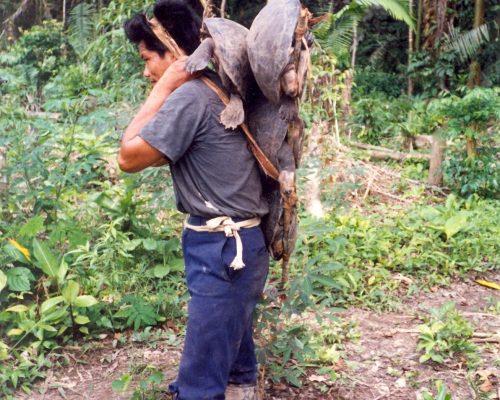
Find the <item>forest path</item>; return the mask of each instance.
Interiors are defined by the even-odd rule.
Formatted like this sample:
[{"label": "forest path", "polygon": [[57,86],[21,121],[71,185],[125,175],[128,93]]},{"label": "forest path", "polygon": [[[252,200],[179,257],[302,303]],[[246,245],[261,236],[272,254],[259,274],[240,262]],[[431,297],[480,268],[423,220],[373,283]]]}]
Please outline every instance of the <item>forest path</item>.
[{"label": "forest path", "polygon": [[[266,383],[266,399],[271,400],[285,399],[364,400],[402,400],[419,399],[422,392],[427,390],[435,393],[435,381],[439,379],[444,381],[454,400],[491,399],[500,399],[500,345],[496,343],[478,343],[481,364],[477,371],[470,373],[459,359],[444,365],[419,363],[420,354],[416,350],[418,327],[431,308],[439,307],[452,300],[462,315],[474,325],[475,331],[500,336],[500,314],[487,309],[500,300],[499,292],[476,284],[475,279],[480,278],[500,283],[500,272],[491,272],[480,276],[471,275],[446,287],[427,292],[420,292],[403,301],[401,311],[380,313],[354,308],[337,315],[344,320],[354,321],[360,336],[359,340],[345,343],[345,359],[336,365],[339,378],[335,383],[328,383],[325,378],[312,372],[301,389],[283,384]],[[127,339],[124,345],[113,348],[113,338],[108,337],[98,342],[85,343],[82,347],[66,348],[63,352],[67,365],[52,369],[45,380],[36,384],[31,395],[18,394],[18,399],[44,400],[72,399],[113,400],[129,399],[131,390],[136,386],[141,370],[150,364],[162,371],[167,382],[174,379],[182,345],[174,334],[167,338],[152,332],[146,336],[136,335]],[[129,391],[122,395],[114,393],[110,384],[126,372],[135,377],[129,386]],[[479,398],[479,386],[485,391]]]}]

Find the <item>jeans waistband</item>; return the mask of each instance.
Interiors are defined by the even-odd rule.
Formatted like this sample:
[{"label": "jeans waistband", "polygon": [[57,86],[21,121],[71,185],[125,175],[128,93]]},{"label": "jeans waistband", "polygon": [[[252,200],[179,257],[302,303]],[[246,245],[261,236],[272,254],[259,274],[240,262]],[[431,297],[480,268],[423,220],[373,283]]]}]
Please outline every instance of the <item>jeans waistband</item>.
[{"label": "jeans waistband", "polygon": [[[188,223],[192,225],[201,226],[206,225],[206,222],[217,217],[204,217],[200,216],[190,215],[188,219]],[[245,217],[247,218],[239,217],[231,217],[231,219],[235,222],[240,222],[251,218],[253,217]]]}]

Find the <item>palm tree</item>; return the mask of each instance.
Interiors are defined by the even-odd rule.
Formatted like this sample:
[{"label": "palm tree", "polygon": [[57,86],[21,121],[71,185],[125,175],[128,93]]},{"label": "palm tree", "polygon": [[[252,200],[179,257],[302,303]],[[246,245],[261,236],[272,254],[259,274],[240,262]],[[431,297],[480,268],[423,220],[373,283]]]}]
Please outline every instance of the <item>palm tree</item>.
[{"label": "palm tree", "polygon": [[351,69],[355,70],[357,43],[357,32],[359,24],[369,8],[374,7],[381,7],[396,19],[403,21],[408,25],[410,29],[414,29],[415,25],[412,17],[409,11],[409,0],[354,0],[336,13],[329,13],[323,21],[318,26],[315,30],[315,34],[321,46],[326,50],[337,57],[346,56],[351,50]]}]

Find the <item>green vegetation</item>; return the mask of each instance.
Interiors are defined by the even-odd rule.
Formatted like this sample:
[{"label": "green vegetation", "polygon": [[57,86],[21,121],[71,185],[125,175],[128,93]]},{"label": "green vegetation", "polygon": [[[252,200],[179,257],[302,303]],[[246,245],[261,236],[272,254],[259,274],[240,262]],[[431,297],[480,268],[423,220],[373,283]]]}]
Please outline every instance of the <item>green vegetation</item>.
[{"label": "green vegetation", "polygon": [[[475,35],[480,47],[466,48],[482,66],[482,87],[467,86],[470,57],[463,57],[462,33],[471,31],[473,7],[460,1],[452,6],[456,31],[433,37],[437,21],[428,21],[429,31],[420,28],[420,48],[415,45],[408,64],[407,25],[368,5],[381,4],[400,20],[409,22],[404,1],[356,1],[332,12],[317,29],[310,88],[302,112],[308,127],[327,122],[318,157],[309,157],[307,164],[320,169],[321,199],[327,213],[321,219],[301,209],[300,234],[290,268],[291,279],[284,293],[277,290],[280,266],[274,265],[256,323],[260,341],[259,359],[273,383],[283,381],[300,387],[309,371],[327,377],[317,385],[320,391],[328,389],[325,382],[343,382],[336,364],[347,360],[346,345],[360,338],[356,323],[336,317],[333,312],[353,307],[379,311],[397,310],[416,293],[449,284],[470,274],[498,270],[500,249],[498,141],[500,100],[498,85],[498,25],[488,23],[488,39]],[[68,12],[66,24],[51,19],[29,29],[0,52],[0,131],[0,365],[0,397],[12,398],[17,389],[29,393],[35,380],[64,365],[64,346],[91,342],[105,334],[130,333],[134,341],[152,345],[161,339],[178,346],[181,341],[188,295],[184,286],[182,251],[179,239],[183,217],[176,210],[168,168],[146,171],[138,176],[118,173],[115,160],[120,136],[147,89],[140,75],[143,66],[134,48],[124,40],[122,22],[145,3],[131,0],[81,3]],[[369,196],[370,172],[353,164],[348,172],[335,165],[336,157],[344,156],[336,139],[347,145],[354,140],[409,153],[408,145],[424,134],[448,141],[443,163],[444,187],[430,196],[424,184],[408,188],[408,179],[427,180],[428,160],[378,161],[373,165],[391,169],[397,176],[384,188],[405,205],[397,208]],[[475,329],[451,304],[434,310],[421,328],[417,350],[422,352],[421,361],[442,363],[460,353],[467,357],[467,367],[473,371],[481,365],[476,346],[469,342]],[[164,374],[151,365],[139,364],[109,384],[116,393],[133,392],[132,398],[154,398],[164,392]],[[259,7],[243,7],[229,0],[228,13],[247,23]],[[452,399],[444,382],[436,382],[436,396],[426,393],[424,399]],[[350,173],[368,182],[330,180],[339,173]],[[314,11],[329,11],[329,2],[308,1]],[[369,156],[359,150],[346,152],[347,157],[366,161]],[[350,194],[360,189],[359,207],[351,207]],[[126,346],[127,337],[115,335],[113,347]],[[499,303],[491,296],[489,312],[498,315]],[[487,16],[498,12],[498,6],[487,4]],[[302,189],[311,178],[301,175]],[[353,43],[359,48],[353,58]]]},{"label": "green vegetation", "polygon": [[477,346],[467,341],[473,336],[473,329],[470,323],[465,320],[455,308],[454,302],[449,302],[440,308],[431,310],[431,318],[429,322],[419,327],[420,333],[419,342],[417,346],[417,350],[423,350],[424,354],[420,358],[420,362],[424,362],[431,360],[442,364],[447,358],[452,357],[458,353],[465,355],[468,361],[469,368],[475,367],[478,361]]}]

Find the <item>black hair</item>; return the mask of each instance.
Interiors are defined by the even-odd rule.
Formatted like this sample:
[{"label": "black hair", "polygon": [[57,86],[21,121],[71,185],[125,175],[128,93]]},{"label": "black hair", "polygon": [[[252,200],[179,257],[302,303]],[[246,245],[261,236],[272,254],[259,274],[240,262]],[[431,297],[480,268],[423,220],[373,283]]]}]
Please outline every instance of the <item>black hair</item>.
[{"label": "black hair", "polygon": [[[169,33],[179,46],[188,54],[192,54],[199,44],[199,38],[201,23],[201,19],[189,4],[183,0],[159,0],[155,5],[153,11],[155,17]],[[129,20],[125,24],[124,28],[126,37],[132,42],[137,45],[142,41],[148,50],[157,52],[162,58],[168,49],[156,36],[152,30],[145,15],[141,13],[135,15]]]},{"label": "black hair", "polygon": [[126,37],[133,43],[137,45],[141,42],[144,42],[145,47],[150,51],[156,52],[163,57],[167,51],[167,47],[158,39],[152,30],[145,15],[141,13],[135,15],[125,23],[124,28]]}]

